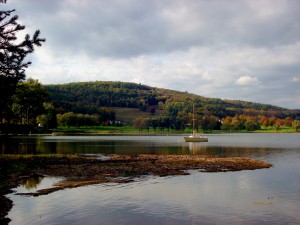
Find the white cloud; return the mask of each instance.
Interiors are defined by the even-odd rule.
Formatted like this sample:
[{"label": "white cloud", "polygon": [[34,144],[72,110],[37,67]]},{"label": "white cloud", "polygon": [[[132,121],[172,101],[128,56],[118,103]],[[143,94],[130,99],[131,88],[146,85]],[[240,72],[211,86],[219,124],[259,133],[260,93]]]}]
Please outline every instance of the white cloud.
[{"label": "white cloud", "polygon": [[235,83],[242,86],[254,86],[260,84],[260,81],[255,77],[247,76],[243,76],[241,77],[238,79],[237,79]]},{"label": "white cloud", "polygon": [[292,78],[292,82],[299,82],[300,80],[300,78],[295,76]]}]

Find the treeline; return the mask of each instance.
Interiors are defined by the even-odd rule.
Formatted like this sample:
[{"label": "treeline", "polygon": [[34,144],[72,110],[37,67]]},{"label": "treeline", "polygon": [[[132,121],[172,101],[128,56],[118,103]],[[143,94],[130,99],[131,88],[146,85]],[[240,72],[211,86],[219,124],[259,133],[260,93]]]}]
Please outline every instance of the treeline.
[{"label": "treeline", "polygon": [[180,92],[166,89],[151,87],[139,84],[123,82],[111,82],[97,81],[95,82],[84,82],[55,85],[45,85],[46,89],[50,94],[47,100],[54,102],[57,108],[62,112],[86,113],[90,114],[97,113],[98,107],[117,107],[138,108],[142,111],[150,111],[157,108],[164,109],[168,114],[172,114],[172,117],[181,116],[187,114],[192,111],[193,104],[203,115],[213,115],[219,118],[224,118],[228,116],[234,117],[236,115],[259,116],[274,117],[283,119],[289,117],[296,119],[300,116],[300,111],[295,111],[271,105],[241,101],[227,100],[223,100],[216,98],[207,98],[185,92]]},{"label": "treeline", "polygon": [[[186,127],[191,127],[194,119],[196,129],[206,132],[213,130],[223,130],[227,131],[246,130],[250,131],[259,129],[261,127],[272,127],[277,130],[282,126],[294,127],[297,131],[299,128],[299,110],[290,110],[270,105],[240,101],[224,100],[213,98],[207,98],[185,92],[181,92],[165,89],[155,88],[140,84],[119,82],[87,82],[56,85],[43,85],[36,80],[31,79],[17,83],[15,92],[6,108],[1,115],[2,131],[6,126],[3,124],[13,124],[24,125],[31,127],[37,127],[44,130],[55,129],[59,126],[78,127],[85,126],[116,125],[121,126],[123,122],[133,126],[141,130],[170,130],[183,131]],[[114,106],[130,108],[137,108],[141,111],[150,112],[143,115],[151,115],[151,119],[144,116],[140,118],[135,118],[130,121],[116,121],[117,115],[113,108]],[[196,113],[192,114],[194,107]]]},{"label": "treeline", "polygon": [[[111,121],[115,121],[115,113],[111,108],[105,107],[98,107],[86,105],[80,107],[68,108],[61,107],[50,97],[50,94],[42,84],[37,80],[30,78],[26,80],[18,82],[15,88],[14,94],[11,95],[10,100],[6,104],[5,108],[1,108],[0,115],[0,133],[25,133],[45,131],[52,129],[56,129],[58,125],[75,126],[82,126],[84,125],[91,126],[107,124]],[[71,106],[74,103],[70,103]]]},{"label": "treeline", "polygon": [[[139,129],[141,131],[145,130],[150,131],[150,129],[153,129],[153,131],[168,131],[172,130],[179,131],[183,131],[187,128],[191,128],[192,130],[192,121],[186,121],[185,119],[178,117],[174,118],[166,116],[158,118],[137,118],[133,121],[132,126],[135,128]],[[206,116],[195,122],[195,128],[198,132],[201,128],[203,132],[209,132],[213,130],[220,130],[221,128],[221,122],[217,117],[211,116]]]},{"label": "treeline", "polygon": [[295,131],[299,131],[300,127],[300,120],[294,120],[290,117],[286,117],[285,119],[277,118],[273,116],[272,117],[262,116],[253,116],[237,115],[233,117],[228,116],[222,120],[222,124],[221,129],[223,130],[230,131],[245,130],[243,129],[250,131],[258,130],[262,127],[263,128],[267,128],[271,127],[275,130],[277,131],[282,127],[284,126],[289,127],[295,129]]},{"label": "treeline", "polygon": [[33,127],[37,127],[40,122],[40,120],[47,121],[47,125],[50,128],[56,128],[56,111],[52,103],[46,101],[46,97],[48,93],[43,85],[36,80],[30,78],[27,80],[18,82],[15,88],[14,94],[11,95],[10,100],[6,103],[5,108],[1,108],[0,120],[0,124],[2,124],[2,132],[8,132],[16,130],[22,130],[20,126],[15,125],[22,125],[29,130],[33,128]]},{"label": "treeline", "polygon": [[162,98],[154,93],[152,88],[147,86],[133,83],[117,82],[105,82],[97,81],[95,82],[86,82],[55,85],[46,85],[46,90],[50,93],[49,100],[54,101],[57,105],[57,107],[62,108],[64,111],[83,112],[93,113],[97,107],[115,107],[138,108],[142,110],[146,110],[148,106],[157,105],[159,101],[165,102],[166,98]]},{"label": "treeline", "polygon": [[72,112],[70,112],[62,114],[57,114],[57,122],[59,126],[77,127],[86,126],[84,127],[90,126],[109,125],[113,125],[115,122],[115,114],[114,112],[107,109],[107,113],[103,114],[102,112],[102,116],[99,114],[89,115],[91,114],[76,114]]},{"label": "treeline", "polygon": [[[206,133],[215,130],[221,130],[229,132],[240,131],[244,130],[248,131],[252,131],[259,130],[262,128],[271,128],[275,131],[279,131],[283,126],[288,127],[294,129],[297,133],[300,129],[300,120],[294,120],[290,117],[283,119],[273,117],[269,118],[263,116],[259,116],[255,117],[242,115],[237,115],[233,117],[227,116],[226,118],[220,119],[214,116],[205,116],[199,117],[198,115],[194,121],[195,128],[198,132],[200,130]],[[160,130],[161,131],[169,130],[184,131],[187,127],[192,128],[193,119],[189,118],[188,121],[178,117],[174,118],[170,117],[155,118],[157,119],[149,118],[136,118],[133,122],[133,126],[141,131],[145,130],[150,131],[151,129],[154,131]]]}]

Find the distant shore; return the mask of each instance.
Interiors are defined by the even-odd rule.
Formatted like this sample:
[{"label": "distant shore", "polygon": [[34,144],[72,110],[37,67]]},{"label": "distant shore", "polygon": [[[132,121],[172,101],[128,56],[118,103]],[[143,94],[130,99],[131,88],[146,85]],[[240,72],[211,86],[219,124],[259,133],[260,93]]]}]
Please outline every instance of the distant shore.
[{"label": "distant shore", "polygon": [[[78,131],[73,132],[72,131],[68,132],[63,132],[41,133],[19,134],[0,134],[0,137],[19,136],[55,136],[82,135],[102,135],[104,136],[115,135],[142,136],[186,136],[191,134],[186,132],[187,133],[177,132],[179,133],[171,132],[118,132],[106,131],[96,132],[90,131],[92,132],[86,131],[82,132]],[[198,133],[200,134],[206,136],[204,135],[225,134],[300,134],[300,132],[290,131],[272,131],[274,132],[268,131],[262,131],[258,130],[256,131],[249,132],[243,131],[235,131],[231,132],[215,131],[207,133]]]},{"label": "distant shore", "polygon": [[4,155],[0,156],[1,167],[0,170],[1,174],[0,195],[0,224],[8,224],[10,219],[6,217],[13,205],[10,199],[6,198],[5,195],[11,192],[12,188],[16,187],[31,176],[60,176],[66,178],[51,188],[43,189],[33,193],[19,193],[19,195],[39,196],[47,194],[67,188],[73,188],[86,185],[112,182],[116,183],[133,182],[135,177],[143,175],[165,176],[176,175],[189,175],[188,170],[198,170],[202,172],[221,172],[247,170],[261,169],[271,167],[272,165],[262,161],[245,158],[236,157],[232,158],[221,158],[209,155],[136,155],[132,156],[122,155],[108,155],[109,159],[103,160],[90,156],[70,155]]},{"label": "distant shore", "polygon": [[[153,128],[140,130],[136,128],[129,126],[90,126],[86,127],[60,127],[56,129],[45,131],[34,132],[34,131],[27,133],[6,133],[0,132],[0,137],[17,135],[22,136],[22,135],[27,136],[64,135],[141,135],[139,136],[146,135],[180,135],[182,136],[191,134],[191,129],[180,130],[178,131],[170,129],[170,130],[166,129],[160,130],[158,127],[155,131]],[[224,134],[247,133],[300,133],[300,131],[297,132],[296,130],[290,127],[284,126],[276,130],[272,127],[263,128],[256,130],[252,131],[242,130],[234,130],[230,131],[222,130],[212,130],[207,132],[203,132],[202,130],[197,131],[197,133],[208,135],[211,134]]]},{"label": "distant shore", "polygon": [[[178,131],[170,129],[170,130],[167,129],[161,130],[158,128],[155,130],[152,129],[154,128],[139,130],[130,126],[123,126],[119,127],[113,126],[100,126],[98,127],[77,127],[79,128],[71,127],[60,127],[52,132],[54,133],[61,134],[119,134],[125,134],[148,135],[186,135],[192,133],[192,129],[178,130]],[[299,131],[297,132],[294,128],[284,126],[276,130],[272,127],[263,128],[256,130],[252,131],[244,130],[234,130],[230,131],[222,130],[212,130],[207,132],[203,132],[200,128],[196,133],[215,134],[245,133],[300,133]]]}]

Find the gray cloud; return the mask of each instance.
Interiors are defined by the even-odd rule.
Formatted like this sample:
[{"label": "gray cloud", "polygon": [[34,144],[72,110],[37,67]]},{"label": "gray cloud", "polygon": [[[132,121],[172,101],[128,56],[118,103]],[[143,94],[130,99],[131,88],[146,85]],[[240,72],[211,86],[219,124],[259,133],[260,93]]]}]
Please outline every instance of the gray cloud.
[{"label": "gray cloud", "polygon": [[24,10],[19,14],[25,14],[24,19],[29,20],[42,30],[46,36],[50,36],[49,43],[54,47],[58,47],[74,53],[75,49],[97,56],[124,57],[129,57],[146,54],[164,53],[179,50],[184,50],[194,47],[210,46],[214,48],[242,46],[252,46],[259,47],[283,45],[298,41],[299,27],[297,22],[300,18],[299,11],[300,3],[296,1],[264,1],[264,5],[257,1],[196,1],[192,0],[182,1],[81,1],[42,1],[33,0],[18,2],[19,11]]},{"label": "gray cloud", "polygon": [[33,64],[27,71],[28,75],[39,79],[44,83],[62,83],[76,81],[99,80],[117,80],[143,83],[155,86],[191,92],[209,97],[214,97],[245,100],[264,103],[269,103],[290,108],[300,108],[299,90],[300,28],[300,2],[296,0],[231,0],[227,1],[185,0],[155,0],[151,1],[129,0],[94,1],[90,0],[57,0],[49,1],[31,0],[27,1],[9,0],[5,8],[16,8],[21,20],[26,26],[28,32],[32,33],[39,28],[48,42],[31,56]]}]

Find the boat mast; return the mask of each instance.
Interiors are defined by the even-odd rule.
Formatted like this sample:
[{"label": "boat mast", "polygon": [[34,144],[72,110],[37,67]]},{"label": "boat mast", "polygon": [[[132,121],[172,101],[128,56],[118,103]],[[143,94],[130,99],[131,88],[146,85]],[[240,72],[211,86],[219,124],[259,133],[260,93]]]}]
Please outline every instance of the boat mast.
[{"label": "boat mast", "polygon": [[195,134],[195,120],[194,116],[195,110],[194,103],[193,106],[193,131],[192,132],[194,136]]}]

